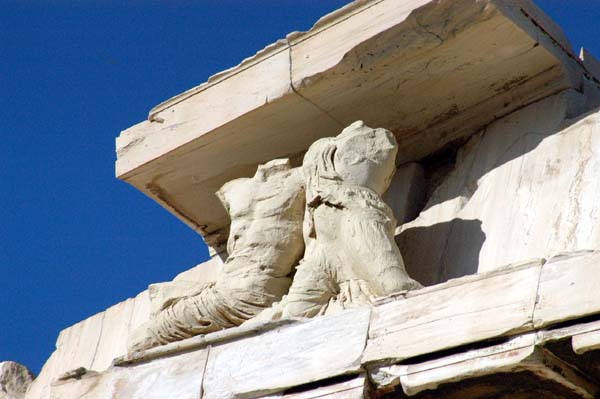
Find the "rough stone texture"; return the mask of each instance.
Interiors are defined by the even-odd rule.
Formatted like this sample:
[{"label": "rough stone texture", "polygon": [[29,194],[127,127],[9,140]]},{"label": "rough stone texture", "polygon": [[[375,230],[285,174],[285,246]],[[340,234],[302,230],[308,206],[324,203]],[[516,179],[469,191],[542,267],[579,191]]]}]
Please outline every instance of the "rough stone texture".
[{"label": "rough stone texture", "polygon": [[600,351],[590,346],[584,355],[576,351],[578,341],[592,343],[589,339],[600,331],[600,322],[575,323],[565,327],[537,331],[516,336],[501,342],[491,342],[464,348],[460,351],[433,358],[403,364],[374,366],[368,372],[379,393],[389,392],[384,398],[400,398],[413,397],[417,399],[443,398],[452,399],[470,398],[479,399],[498,398],[549,399],[586,398],[590,399],[598,397],[600,390],[598,383]]},{"label": "rough stone texture", "polygon": [[326,317],[320,317],[304,323],[285,327],[256,336],[217,346],[211,347],[204,385],[204,399],[247,398],[254,398],[295,386],[325,379],[346,373],[357,373],[361,367],[360,359],[367,337],[370,313],[370,309],[357,309]]},{"label": "rough stone texture", "polygon": [[406,274],[403,261],[394,239],[395,220],[391,208],[384,203],[380,196],[388,189],[394,173],[397,144],[392,133],[384,129],[373,129],[358,121],[345,128],[336,138],[323,138],[312,144],[305,156],[302,167],[306,186],[306,210],[304,218],[304,240],[306,249],[303,258],[297,268],[289,292],[273,311],[274,317],[311,317],[317,315],[369,304],[373,298],[421,286]]},{"label": "rough stone texture", "polygon": [[530,258],[548,258],[559,253],[587,249],[600,249],[600,181],[597,177],[600,166],[600,113],[596,112],[580,118],[570,119],[585,101],[579,94],[568,91],[539,102],[495,122],[469,140],[459,151],[455,168],[436,190],[417,219],[402,226],[398,242],[410,274],[427,286],[468,274],[489,271],[499,266]]},{"label": "rough stone texture", "polygon": [[426,198],[426,182],[425,173],[422,166],[413,162],[398,167],[389,187],[383,196],[384,202],[390,206],[399,225],[409,222],[416,218],[424,206]]},{"label": "rough stone texture", "polygon": [[409,293],[405,299],[393,301],[374,308],[369,333],[369,339],[363,358],[363,362],[381,361],[387,359],[401,360],[504,335],[511,332],[524,331],[532,328],[532,316],[536,299],[537,288],[542,262],[537,261],[514,267],[514,271],[506,270],[477,277],[471,276]]},{"label": "rough stone texture", "polygon": [[388,390],[396,385],[402,385],[401,389],[407,396],[401,394],[394,397],[401,398],[429,399],[438,398],[454,399],[465,398],[473,399],[506,398],[534,399],[538,398],[551,399],[594,399],[599,392],[598,386],[592,380],[581,375],[580,371],[540,347],[536,347],[534,333],[514,338],[506,343],[469,351],[407,366],[397,366],[385,367],[375,375],[376,381],[383,382],[379,389]]},{"label": "rough stone texture", "polygon": [[[403,392],[410,396],[415,396],[420,399],[433,397],[456,398],[464,397],[476,398],[502,397],[502,391],[520,398],[580,398],[593,399],[600,393],[600,389],[590,377],[583,374],[570,364],[555,356],[549,351],[543,348],[544,340],[534,333],[527,333],[510,339],[502,343],[468,350],[415,364],[386,366],[374,369],[371,375],[373,380],[379,389],[388,390],[400,385]],[[524,373],[528,374],[524,380],[519,377]]]},{"label": "rough stone texture", "polygon": [[[262,331],[247,324],[218,338],[196,337],[160,351],[128,354],[131,365],[111,368],[101,374],[85,373],[82,379],[49,383],[68,370],[81,367],[103,370],[124,351],[125,336],[149,318],[151,307],[147,291],[62,332],[55,351],[28,392],[27,399],[203,397],[253,397],[267,393],[279,398],[362,397],[367,382],[356,375],[382,367],[383,377],[369,376],[384,388],[399,385],[419,398],[479,398],[511,395],[518,385],[519,397],[586,398],[598,396],[597,387],[586,379],[600,381],[599,326],[576,319],[600,315],[600,252],[553,256],[564,251],[600,250],[598,129],[600,112],[579,118],[580,112],[600,103],[599,62],[583,49],[578,64],[562,31],[529,1],[525,0],[360,0],[320,20],[309,32],[292,34],[239,65],[152,110],[148,120],[122,133],[118,140],[117,175],[153,198],[202,235],[217,250],[227,237],[229,219],[213,193],[226,181],[251,174],[259,163],[282,156],[299,157],[315,139],[330,136],[357,118],[393,130],[401,145],[398,163],[420,161],[447,147],[461,146],[454,170],[443,179],[416,220],[412,219],[423,189],[423,173],[417,164],[407,165],[407,177],[398,176],[389,199],[395,214],[405,223],[398,238],[410,274],[427,285],[462,277],[437,286],[383,298],[373,310],[363,309]],[[198,268],[177,277],[177,283],[151,288],[155,312],[179,296],[192,294],[198,281],[213,282],[211,270]],[[506,342],[486,342],[524,333]],[[550,257],[526,265],[521,260]],[[209,104],[215,112],[202,112]],[[210,264],[222,267],[216,257]],[[405,364],[388,364],[403,359]]]},{"label": "rough stone texture", "polygon": [[[81,367],[92,370],[99,371],[107,369],[111,364],[113,359],[125,355],[127,338],[133,330],[149,320],[151,312],[151,303],[147,289],[132,299],[129,299],[62,331],[57,341],[56,349],[44,365],[39,375],[32,384],[27,395],[27,399],[47,398],[49,394],[49,383],[66,372]],[[216,280],[216,276],[223,263],[219,257],[215,256],[210,260],[181,273],[175,277],[174,282],[189,282],[206,283]],[[94,328],[84,328],[85,324]]]},{"label": "rough stone texture", "polygon": [[483,126],[528,104],[563,89],[580,86],[583,71],[571,54],[571,48],[562,31],[528,0],[445,1],[411,0],[357,1],[322,19],[308,32],[291,34],[235,67],[211,78],[207,83],[179,95],[152,110],[148,120],[123,132],[118,139],[117,175],[145,193],[205,237],[210,245],[217,247],[226,241],[228,218],[214,193],[225,181],[252,174],[256,165],[272,159],[300,154],[316,139],[335,135],[342,128],[359,118],[371,126],[382,126],[394,132],[400,144],[400,163],[418,160],[456,140],[473,134]]},{"label": "rough stone texture", "polygon": [[406,393],[421,399],[440,397],[488,399],[492,393],[498,395],[510,393],[511,383],[519,386],[519,398],[592,398],[600,392],[595,382],[600,378],[599,321],[572,320],[600,312],[600,303],[596,300],[600,287],[600,252],[581,252],[559,256],[545,263],[540,261],[511,265],[496,271],[465,277],[420,290],[383,298],[372,308],[357,309],[301,322],[290,320],[260,326],[249,324],[128,355],[100,374],[88,372],[75,379],[53,382],[42,395],[27,396],[36,399],[128,399],[180,397],[185,398],[286,398],[295,399],[320,397],[342,399],[369,397],[368,386],[360,376],[366,372],[380,395],[393,391],[387,398],[404,398]]},{"label": "rough stone texture", "polygon": [[149,285],[148,289],[151,306],[151,314],[155,315],[179,298],[196,294],[199,290],[199,288],[215,284],[222,269],[224,262],[217,254],[208,260],[192,268],[178,274],[172,281],[157,283]]},{"label": "rough stone texture", "polygon": [[18,363],[10,361],[0,362],[0,399],[22,399],[35,376],[26,367]]},{"label": "rough stone texture", "polygon": [[[567,255],[558,256],[548,261],[542,269],[538,291],[538,298],[534,315],[534,323],[536,327],[551,325],[555,323],[600,313],[600,251],[588,252],[584,251],[580,253],[571,253]],[[558,291],[562,295],[557,295]],[[594,178],[598,178],[597,174]]]},{"label": "rough stone texture", "polygon": [[101,374],[84,375],[81,379],[75,380],[59,381],[51,385],[50,399],[165,399],[169,398],[186,399],[201,399],[203,376],[208,354],[208,350],[199,350],[189,353],[180,354],[176,357],[168,357],[128,367],[114,367]]},{"label": "rough stone texture", "polygon": [[[206,284],[178,281],[150,287],[151,296],[158,305],[153,307],[156,311],[149,321],[131,334],[128,346],[132,351],[145,349],[175,341],[240,325],[281,299],[287,292],[291,283],[290,274],[304,252],[302,229],[305,204],[305,193],[301,170],[291,167],[289,159],[278,159],[259,166],[254,177],[234,180],[224,185],[218,193],[232,220],[227,247],[229,256],[221,268],[215,283]],[[181,292],[183,297],[173,297]],[[170,292],[165,287],[173,288]]]}]

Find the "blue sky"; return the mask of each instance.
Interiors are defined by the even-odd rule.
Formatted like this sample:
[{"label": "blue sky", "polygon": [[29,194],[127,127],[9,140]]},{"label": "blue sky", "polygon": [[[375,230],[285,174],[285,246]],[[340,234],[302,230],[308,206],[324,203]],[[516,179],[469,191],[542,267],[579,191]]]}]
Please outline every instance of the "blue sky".
[{"label": "blue sky", "polygon": [[[210,75],[233,65],[291,31],[307,29],[322,15],[348,2],[344,0],[149,1],[57,1],[0,0],[3,15],[0,21],[0,193],[3,200],[0,217],[0,360],[18,360],[37,373],[54,348],[56,338],[62,329],[142,291],[149,283],[170,280],[179,272],[205,260],[208,254],[200,237],[148,198],[114,177],[114,140],[120,131],[146,118],[149,108],[170,97],[205,81]],[[582,45],[600,56],[600,0],[538,0],[538,4],[563,27],[577,50]]]}]

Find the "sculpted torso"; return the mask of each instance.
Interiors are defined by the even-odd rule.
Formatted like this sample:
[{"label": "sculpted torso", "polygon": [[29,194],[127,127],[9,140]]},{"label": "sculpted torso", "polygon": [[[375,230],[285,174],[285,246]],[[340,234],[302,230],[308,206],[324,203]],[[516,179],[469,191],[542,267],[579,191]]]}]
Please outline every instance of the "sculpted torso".
[{"label": "sculpted torso", "polygon": [[[228,260],[224,266],[226,271],[224,277],[241,270],[259,265],[267,273],[276,277],[286,277],[291,271],[293,266],[302,255],[304,247],[301,230],[304,207],[304,187],[300,169],[291,169],[288,160],[276,160],[260,167],[252,179],[238,179],[224,185],[218,193],[231,218],[230,233],[227,245],[229,256]],[[242,259],[249,264],[241,264]]]},{"label": "sculpted torso", "polygon": [[[234,180],[224,185],[217,194],[232,218],[227,246],[229,255],[215,284],[169,303],[131,337],[129,349],[138,350],[239,325],[249,320],[270,320],[283,317],[310,317],[368,304],[376,297],[421,286],[406,274],[402,258],[394,240],[395,219],[390,208],[381,199],[394,174],[397,146],[394,136],[386,129],[372,129],[357,121],[335,138],[325,138],[313,143],[305,155],[302,168],[292,169],[288,160],[275,160],[259,167],[254,177]],[[289,279],[295,266],[293,282]]]},{"label": "sculpted torso", "polygon": [[284,317],[308,317],[370,303],[374,297],[386,295],[403,290],[419,288],[420,284],[408,277],[400,252],[394,240],[395,219],[391,210],[380,197],[387,189],[395,171],[395,161],[397,146],[394,136],[386,129],[371,129],[359,121],[347,127],[338,137],[321,139],[312,145],[305,156],[303,164],[307,199],[304,225],[305,255],[298,268],[290,291],[275,311],[266,312],[263,318]]},{"label": "sculpted torso", "polygon": [[302,237],[302,221],[305,197],[300,169],[291,169],[288,159],[272,161],[259,167],[254,177],[232,181],[223,186],[217,194],[228,211],[232,220],[227,246],[229,255],[214,285],[202,288],[196,294],[181,298],[169,304],[131,336],[128,345],[130,350],[141,350],[200,334],[204,334],[239,325],[255,316],[281,298],[288,290],[292,280],[288,276],[304,252],[304,245]]}]

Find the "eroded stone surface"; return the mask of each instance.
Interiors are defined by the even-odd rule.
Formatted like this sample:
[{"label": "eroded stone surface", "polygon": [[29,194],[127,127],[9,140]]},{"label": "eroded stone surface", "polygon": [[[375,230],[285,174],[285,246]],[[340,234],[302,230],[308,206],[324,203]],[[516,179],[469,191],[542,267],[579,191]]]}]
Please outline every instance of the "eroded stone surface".
[{"label": "eroded stone surface", "polygon": [[363,358],[363,363],[379,362],[389,359],[403,360],[520,331],[530,330],[533,326],[532,322],[542,261],[536,260],[531,262],[514,266],[500,271],[477,276],[469,276],[432,287],[410,292],[402,299],[390,301],[374,308],[369,333],[369,339]]},{"label": "eroded stone surface", "polygon": [[277,304],[260,315],[261,321],[283,317],[311,317],[372,303],[373,298],[404,290],[417,288],[421,286],[406,274],[402,257],[394,240],[395,219],[391,208],[380,198],[389,186],[395,171],[395,160],[397,152],[397,143],[392,133],[384,129],[374,129],[367,126],[361,121],[357,121],[343,130],[337,137],[320,139],[311,146],[305,155],[302,167],[306,188],[306,207],[303,230],[305,247],[304,256],[297,268],[288,294]]},{"label": "eroded stone surface", "polygon": [[[160,306],[149,322],[134,331],[130,338],[130,349],[139,350],[239,325],[255,316],[281,298],[289,288],[291,280],[288,276],[303,253],[302,226],[305,196],[301,171],[291,167],[288,159],[272,161],[259,167],[254,177],[234,180],[224,185],[218,193],[231,218],[230,234],[227,246],[229,256],[222,267],[215,283],[209,284],[178,282],[166,283],[166,287],[174,287],[173,293],[168,293],[164,288],[156,291]],[[185,293],[183,297],[175,298],[172,294]]]},{"label": "eroded stone surface", "polygon": [[0,362],[0,399],[22,399],[34,378],[33,374],[24,366],[18,363],[10,361]]},{"label": "eroded stone surface", "polygon": [[113,367],[100,374],[90,373],[79,379],[73,379],[52,383],[49,399],[165,399],[169,398],[186,399],[200,399],[202,391],[201,387],[208,354],[208,350],[198,350],[188,353],[180,354],[176,357],[167,357],[129,367]]},{"label": "eroded stone surface", "polygon": [[578,86],[582,72],[569,52],[571,48],[562,31],[530,1],[496,0],[474,1],[371,0],[354,2],[322,20],[308,32],[292,34],[239,65],[155,108],[148,120],[123,132],[118,140],[117,175],[152,198],[205,237],[210,246],[226,242],[228,218],[214,193],[225,181],[252,174],[256,165],[275,158],[301,154],[315,139],[335,135],[340,129],[359,118],[373,126],[382,126],[394,132],[400,144],[400,163],[418,160],[454,141],[471,135],[490,122],[560,90]]},{"label": "eroded stone surface", "polygon": [[571,119],[585,99],[575,93],[568,91],[542,101],[497,121],[469,140],[459,151],[455,168],[436,190],[417,219],[402,226],[398,241],[409,271],[424,284],[429,285],[464,275],[493,270],[500,265],[515,263],[522,259],[549,258],[559,253],[587,249],[600,249],[600,181],[597,177],[600,166],[600,113],[596,112],[584,117]]},{"label": "eroded stone surface", "polygon": [[389,186],[395,171],[395,160],[397,152],[397,143],[392,133],[384,129],[372,129],[359,120],[346,128],[337,137],[318,140],[309,148],[303,163],[307,198],[304,232],[306,250],[303,259],[298,267],[289,293],[283,302],[283,316],[308,317],[333,310],[368,304],[372,298],[420,286],[406,274],[403,260],[393,238],[396,221],[390,207],[385,204],[381,197]]},{"label": "eroded stone surface", "polygon": [[331,316],[320,317],[300,324],[287,326],[256,336],[212,347],[210,351],[204,384],[204,399],[255,398],[283,390],[287,388],[350,373],[358,373],[361,367],[360,359],[367,337],[370,313],[370,309],[358,309]]}]

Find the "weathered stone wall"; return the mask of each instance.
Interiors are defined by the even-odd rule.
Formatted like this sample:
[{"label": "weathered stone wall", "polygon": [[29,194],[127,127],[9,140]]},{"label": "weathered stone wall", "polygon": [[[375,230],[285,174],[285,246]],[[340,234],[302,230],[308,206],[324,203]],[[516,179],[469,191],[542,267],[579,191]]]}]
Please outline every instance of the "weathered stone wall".
[{"label": "weathered stone wall", "polygon": [[22,399],[33,380],[34,376],[26,367],[18,363],[10,361],[0,362],[0,399]]},{"label": "weathered stone wall", "polygon": [[[381,299],[373,306],[302,321],[290,320],[264,324],[256,323],[192,338],[117,359],[114,366],[101,373],[89,373],[55,382],[49,388],[49,396],[39,396],[35,399],[153,399],[176,398],[180,399],[319,398],[353,399],[380,397],[383,392],[396,391],[393,397],[405,398],[402,392],[422,398],[444,397],[469,398],[510,397],[515,383],[519,383],[519,398],[554,398],[593,399],[600,391],[595,379],[600,376],[596,363],[600,357],[600,323],[588,317],[600,313],[600,303],[596,300],[600,279],[600,251],[575,253],[550,259],[512,265],[496,271],[461,278],[431,287]],[[447,396],[450,385],[443,385],[449,383],[456,394]],[[478,385],[484,394],[474,396]],[[369,389],[378,391],[373,395],[366,393]]]},{"label": "weathered stone wall", "polygon": [[493,270],[499,266],[533,258],[547,258],[562,252],[600,248],[600,145],[600,112],[596,111],[585,117],[578,116],[586,99],[575,91],[568,90],[527,107],[493,123],[469,139],[458,151],[454,168],[434,191],[418,218],[401,226],[397,240],[410,274],[422,283],[429,285],[466,275]]},{"label": "weathered stone wall", "polygon": [[[402,225],[398,230],[397,240],[410,275],[427,285],[470,274],[492,270],[500,266],[535,258],[547,258],[559,253],[584,249],[600,249],[600,182],[596,177],[600,169],[600,150],[596,142],[600,134],[600,112],[594,112],[584,117],[575,117],[582,109],[583,97],[573,91],[565,91],[523,109],[495,122],[460,147],[453,169],[440,180],[430,178],[433,172],[416,163],[401,165],[386,198]],[[107,370],[113,358],[125,354],[127,335],[148,318],[153,308],[147,290],[134,298],[118,304],[63,331],[58,340],[56,349],[31,389],[29,398],[43,397],[42,392],[51,380],[65,372],[80,367],[98,371]],[[215,258],[177,276],[174,282],[197,281],[212,281],[222,263],[221,258]],[[177,295],[176,291],[153,288],[154,302],[158,303],[169,295]]]}]

